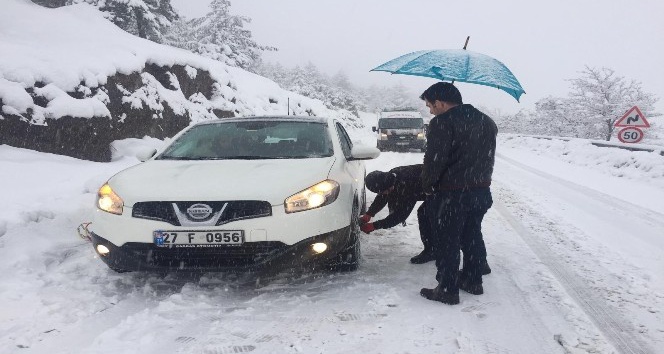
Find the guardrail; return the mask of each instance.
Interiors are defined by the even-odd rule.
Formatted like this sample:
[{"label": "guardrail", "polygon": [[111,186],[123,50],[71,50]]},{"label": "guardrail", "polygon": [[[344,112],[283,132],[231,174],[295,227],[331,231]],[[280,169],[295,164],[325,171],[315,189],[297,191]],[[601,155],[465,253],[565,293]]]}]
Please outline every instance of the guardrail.
[{"label": "guardrail", "polygon": [[[631,146],[626,144],[618,143],[614,143],[605,141],[589,140],[592,145],[600,147],[606,147],[623,149],[631,151],[635,151],[656,152],[663,156],[664,156],[664,146]],[[588,140],[586,139],[582,139],[562,137],[548,136],[535,135],[513,134],[508,134],[518,137],[527,137],[539,139],[556,140],[570,141],[575,140]]]}]

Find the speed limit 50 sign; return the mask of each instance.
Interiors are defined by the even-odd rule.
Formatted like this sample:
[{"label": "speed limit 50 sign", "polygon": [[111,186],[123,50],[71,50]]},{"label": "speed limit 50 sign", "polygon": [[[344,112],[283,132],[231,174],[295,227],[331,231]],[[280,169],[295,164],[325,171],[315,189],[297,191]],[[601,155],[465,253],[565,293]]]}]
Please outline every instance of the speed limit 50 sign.
[{"label": "speed limit 50 sign", "polygon": [[641,129],[634,127],[629,127],[623,129],[618,132],[618,138],[621,142],[626,143],[638,143],[643,139],[644,135],[643,131]]}]

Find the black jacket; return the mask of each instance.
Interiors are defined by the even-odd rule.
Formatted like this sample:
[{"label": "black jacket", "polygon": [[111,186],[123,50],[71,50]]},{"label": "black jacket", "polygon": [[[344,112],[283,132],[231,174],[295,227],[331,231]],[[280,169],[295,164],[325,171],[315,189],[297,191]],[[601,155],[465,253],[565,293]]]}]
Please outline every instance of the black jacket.
[{"label": "black jacket", "polygon": [[469,104],[464,104],[451,108],[446,112],[435,117],[430,121],[427,137],[427,145],[422,176],[422,185],[425,191],[451,190],[468,188],[487,187],[491,184],[491,180],[495,158],[497,127],[492,119]]},{"label": "black jacket", "polygon": [[375,229],[384,229],[393,227],[406,220],[413,209],[417,201],[422,201],[426,198],[421,185],[420,177],[422,172],[422,164],[416,165],[402,166],[391,169],[389,172],[394,174],[396,178],[394,188],[389,194],[378,194],[367,211],[367,215],[373,216],[384,208],[386,204],[389,204],[390,213],[385,219],[373,222]]}]

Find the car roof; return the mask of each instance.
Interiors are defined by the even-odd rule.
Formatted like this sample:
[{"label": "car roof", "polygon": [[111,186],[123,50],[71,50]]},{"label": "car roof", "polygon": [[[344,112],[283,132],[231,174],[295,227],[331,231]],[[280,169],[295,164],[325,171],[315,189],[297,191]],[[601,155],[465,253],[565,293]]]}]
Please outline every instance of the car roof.
[{"label": "car roof", "polygon": [[197,125],[204,124],[211,124],[223,122],[236,122],[259,121],[271,121],[294,122],[298,122],[323,123],[328,123],[329,119],[324,117],[310,116],[249,116],[245,117],[236,117],[222,118],[198,123]]}]

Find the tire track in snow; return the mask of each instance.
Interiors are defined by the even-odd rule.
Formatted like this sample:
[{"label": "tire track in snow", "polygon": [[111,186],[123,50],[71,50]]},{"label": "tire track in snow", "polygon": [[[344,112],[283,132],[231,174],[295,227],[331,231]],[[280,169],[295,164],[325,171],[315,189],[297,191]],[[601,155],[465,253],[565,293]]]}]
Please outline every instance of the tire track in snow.
[{"label": "tire track in snow", "polygon": [[543,263],[548,267],[570,296],[581,308],[604,335],[609,342],[621,353],[633,353],[646,354],[655,352],[639,339],[630,323],[620,316],[618,311],[602,300],[596,297],[584,280],[577,276],[561,262],[546,244],[533,235],[525,226],[516,219],[502,203],[495,201],[494,206],[498,212],[512,227]]},{"label": "tire track in snow", "polygon": [[531,167],[498,153],[495,156],[502,161],[517,167],[526,171],[562,185],[599,201],[617,210],[631,209],[633,216],[646,220],[651,224],[660,226],[664,230],[664,214],[658,212],[629,202],[601,192],[594,189],[577,184],[563,179],[553,175]]},{"label": "tire track in snow", "polygon": [[[295,314],[284,313],[280,315],[273,315],[269,308],[259,310],[257,315],[234,314],[236,308],[219,308],[197,309],[202,314],[196,315],[186,311],[193,319],[182,323],[176,337],[167,335],[164,338],[174,338],[170,341],[165,341],[159,350],[174,353],[243,353],[258,350],[266,350],[265,346],[273,348],[290,343],[297,342],[309,336],[309,331],[314,331],[322,325],[332,323],[344,324],[350,322],[370,322],[388,317],[385,313],[366,312],[358,313],[339,312],[324,316],[299,316]],[[172,318],[178,318],[182,315],[177,310],[160,315]]]},{"label": "tire track in snow", "polygon": [[83,351],[91,346],[98,336],[107,330],[115,327],[120,323],[135,314],[146,309],[155,307],[158,303],[147,304],[145,300],[139,297],[132,297],[134,298],[124,300],[99,312],[98,315],[89,317],[80,321],[62,328],[58,328],[44,335],[34,344],[28,348],[23,349],[20,353],[74,353]]}]

